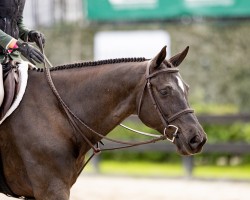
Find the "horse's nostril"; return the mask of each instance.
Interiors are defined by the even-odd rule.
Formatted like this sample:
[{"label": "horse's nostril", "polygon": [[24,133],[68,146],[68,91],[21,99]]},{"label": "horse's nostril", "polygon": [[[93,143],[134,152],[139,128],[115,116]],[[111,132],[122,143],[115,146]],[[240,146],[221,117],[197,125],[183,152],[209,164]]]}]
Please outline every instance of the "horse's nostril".
[{"label": "horse's nostril", "polygon": [[193,136],[189,142],[189,144],[192,149],[196,149],[202,142],[201,138],[199,137],[201,136],[195,135],[194,138]]},{"label": "horse's nostril", "polygon": [[192,137],[190,141],[190,144],[192,144],[196,143],[200,141],[199,138],[199,136],[195,135],[197,136]]}]

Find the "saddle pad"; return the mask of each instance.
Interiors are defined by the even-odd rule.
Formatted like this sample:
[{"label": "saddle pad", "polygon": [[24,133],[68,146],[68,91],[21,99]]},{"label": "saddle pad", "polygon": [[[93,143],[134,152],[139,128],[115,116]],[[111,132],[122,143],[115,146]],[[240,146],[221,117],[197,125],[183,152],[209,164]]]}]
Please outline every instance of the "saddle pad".
[{"label": "saddle pad", "polygon": [[25,92],[26,86],[27,86],[28,74],[28,62],[24,61],[22,61],[22,63],[18,65],[19,67],[20,76],[19,78],[20,82],[20,86],[18,94],[17,94],[15,99],[13,103],[10,108],[0,122],[1,125],[3,121],[17,108],[21,101]]}]

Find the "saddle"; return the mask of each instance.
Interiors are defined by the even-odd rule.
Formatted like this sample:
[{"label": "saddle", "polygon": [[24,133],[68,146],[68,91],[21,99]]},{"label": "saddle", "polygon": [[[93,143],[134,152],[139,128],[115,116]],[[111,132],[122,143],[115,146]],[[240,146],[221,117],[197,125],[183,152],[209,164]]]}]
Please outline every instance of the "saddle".
[{"label": "saddle", "polygon": [[15,99],[20,89],[20,80],[19,82],[20,73],[18,67],[18,63],[12,60],[4,64],[2,64],[3,68],[3,76],[4,94],[5,92],[3,102],[0,108],[0,120],[3,118],[11,106]]}]

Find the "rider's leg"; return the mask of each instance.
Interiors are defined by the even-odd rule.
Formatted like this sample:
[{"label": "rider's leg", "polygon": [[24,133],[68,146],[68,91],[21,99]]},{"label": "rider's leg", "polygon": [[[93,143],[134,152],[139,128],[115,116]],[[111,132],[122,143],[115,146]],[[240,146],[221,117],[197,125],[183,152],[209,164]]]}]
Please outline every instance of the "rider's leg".
[{"label": "rider's leg", "polygon": [[0,65],[0,106],[1,106],[4,98],[4,94],[3,79],[3,71],[1,63]]}]

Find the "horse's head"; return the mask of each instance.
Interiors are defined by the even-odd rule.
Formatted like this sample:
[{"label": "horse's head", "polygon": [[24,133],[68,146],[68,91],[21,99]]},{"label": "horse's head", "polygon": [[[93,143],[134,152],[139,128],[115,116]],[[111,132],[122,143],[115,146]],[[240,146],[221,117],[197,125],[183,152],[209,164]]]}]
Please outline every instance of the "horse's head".
[{"label": "horse's head", "polygon": [[192,109],[190,109],[187,96],[188,94],[189,87],[180,76],[178,67],[187,55],[188,51],[188,47],[182,52],[174,56],[168,60],[165,60],[166,54],[166,46],[153,59],[148,62],[146,73],[146,79],[147,83],[141,96],[138,105],[138,114],[140,119],[147,125],[166,135],[168,139],[174,143],[177,147],[179,152],[184,155],[189,155],[200,152],[207,139],[206,134],[197,119]]}]

